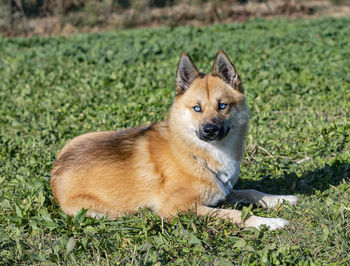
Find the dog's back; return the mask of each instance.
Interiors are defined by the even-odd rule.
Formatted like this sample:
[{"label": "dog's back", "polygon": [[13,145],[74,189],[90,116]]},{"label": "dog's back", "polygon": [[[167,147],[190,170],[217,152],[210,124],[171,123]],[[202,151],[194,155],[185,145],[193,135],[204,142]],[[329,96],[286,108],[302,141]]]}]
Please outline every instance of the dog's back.
[{"label": "dog's back", "polygon": [[[167,120],[152,126],[116,132],[112,131],[104,132],[89,133],[78,137],[69,142],[60,152],[52,170],[51,185],[53,194],[66,214],[74,215],[82,208],[89,209],[88,215],[93,216],[107,215],[112,218],[124,213],[136,212],[141,207],[147,207],[166,216],[170,213],[175,214],[178,207],[185,209],[188,203],[198,200],[198,193],[190,180],[182,170],[176,157],[170,149]],[[191,199],[187,199],[189,194]]]}]

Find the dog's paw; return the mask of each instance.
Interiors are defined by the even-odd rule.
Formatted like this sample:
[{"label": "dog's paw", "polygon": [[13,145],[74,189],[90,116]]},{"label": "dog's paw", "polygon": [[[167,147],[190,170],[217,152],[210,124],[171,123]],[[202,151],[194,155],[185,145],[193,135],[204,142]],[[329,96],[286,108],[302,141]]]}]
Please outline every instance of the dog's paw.
[{"label": "dog's paw", "polygon": [[266,196],[265,196],[258,202],[262,207],[267,208],[272,208],[276,207],[279,203],[283,203],[283,201],[289,202],[292,205],[296,205],[299,200],[300,199],[296,196],[290,195],[268,195]]},{"label": "dog's paw", "polygon": [[260,229],[260,226],[264,225],[268,227],[270,231],[284,228],[284,227],[289,225],[289,221],[285,220],[281,218],[267,218],[255,216],[251,216],[253,217],[248,218],[246,222],[243,224],[247,227],[256,227],[254,228]]},{"label": "dog's paw", "polygon": [[296,196],[290,195],[286,195],[288,196],[284,196],[283,195],[282,200],[284,200],[290,203],[290,204],[294,206],[295,205],[296,205],[299,200],[300,199]]}]

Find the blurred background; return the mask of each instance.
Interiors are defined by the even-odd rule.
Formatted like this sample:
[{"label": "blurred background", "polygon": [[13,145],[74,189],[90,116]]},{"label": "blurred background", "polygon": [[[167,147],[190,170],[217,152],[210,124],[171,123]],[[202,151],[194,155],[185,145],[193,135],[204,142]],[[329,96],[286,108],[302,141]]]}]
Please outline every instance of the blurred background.
[{"label": "blurred background", "polygon": [[98,32],[122,28],[155,27],[162,26],[194,25],[198,26],[216,23],[227,23],[246,20],[253,17],[259,17],[270,18],[283,16],[294,17],[341,16],[350,14],[350,0],[322,0],[318,1],[312,0],[84,0],[0,0],[0,34],[7,36],[60,35],[67,35],[78,32]]}]

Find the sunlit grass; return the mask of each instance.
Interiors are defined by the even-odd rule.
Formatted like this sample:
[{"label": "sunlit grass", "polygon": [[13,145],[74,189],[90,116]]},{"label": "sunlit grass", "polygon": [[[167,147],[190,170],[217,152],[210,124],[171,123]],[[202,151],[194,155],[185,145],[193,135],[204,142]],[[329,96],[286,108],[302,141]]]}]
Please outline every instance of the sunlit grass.
[{"label": "sunlit grass", "polygon": [[[348,264],[350,234],[349,174],[350,168],[350,35],[349,18],[333,19],[326,18],[315,20],[253,20],[245,24],[224,25],[196,28],[185,27],[136,30],[64,37],[0,40],[0,261],[6,264],[36,264],[44,262],[88,264],[127,263],[135,264],[174,263],[179,264],[226,263],[291,264],[306,262]],[[147,210],[113,221],[86,218],[83,211],[76,217],[66,217],[55,202],[49,186],[50,171],[56,154],[66,141],[85,132],[132,127],[165,119],[174,93],[175,73],[180,54],[185,51],[189,53],[200,70],[211,72],[215,54],[223,48],[236,66],[244,82],[250,110],[250,128],[238,188],[253,188],[277,194],[296,194],[302,199],[297,207],[286,206],[273,210],[253,209],[254,213],[263,216],[282,217],[291,221],[291,226],[284,230],[272,232],[264,230],[243,229],[228,222],[205,218],[197,218],[192,214],[182,214],[170,222],[164,221]]]}]

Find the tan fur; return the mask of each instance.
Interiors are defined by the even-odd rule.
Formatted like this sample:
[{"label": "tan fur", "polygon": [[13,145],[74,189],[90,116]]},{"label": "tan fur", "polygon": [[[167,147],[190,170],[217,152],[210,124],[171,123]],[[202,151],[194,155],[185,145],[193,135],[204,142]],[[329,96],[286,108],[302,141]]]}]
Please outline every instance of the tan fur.
[{"label": "tan fur", "polygon": [[[222,194],[215,175],[223,170],[224,160],[238,162],[242,159],[244,142],[247,126],[247,110],[242,87],[236,88],[216,75],[214,66],[214,73],[205,76],[193,70],[196,77],[185,91],[181,91],[181,82],[177,87],[177,95],[170,109],[168,120],[157,123],[149,127],[142,127],[117,132],[113,131],[89,133],[75,138],[66,144],[59,154],[52,170],[51,187],[54,195],[64,212],[73,216],[82,208],[89,209],[88,215],[97,217],[104,215],[114,219],[122,214],[135,212],[142,207],[149,208],[159,215],[165,217],[176,215],[178,211],[196,208],[199,215],[211,214],[231,219],[236,223],[240,222],[240,211],[214,209],[207,206],[225,198]],[[203,123],[215,120],[215,118],[232,124],[230,133],[222,140],[208,143],[199,139],[195,132]],[[246,222],[247,226],[261,226],[254,219],[261,217],[252,216]],[[218,101],[228,103],[227,109],[221,111],[217,109]],[[199,101],[203,109],[201,113],[194,112],[193,108]],[[231,148],[226,153],[225,147]]]}]

